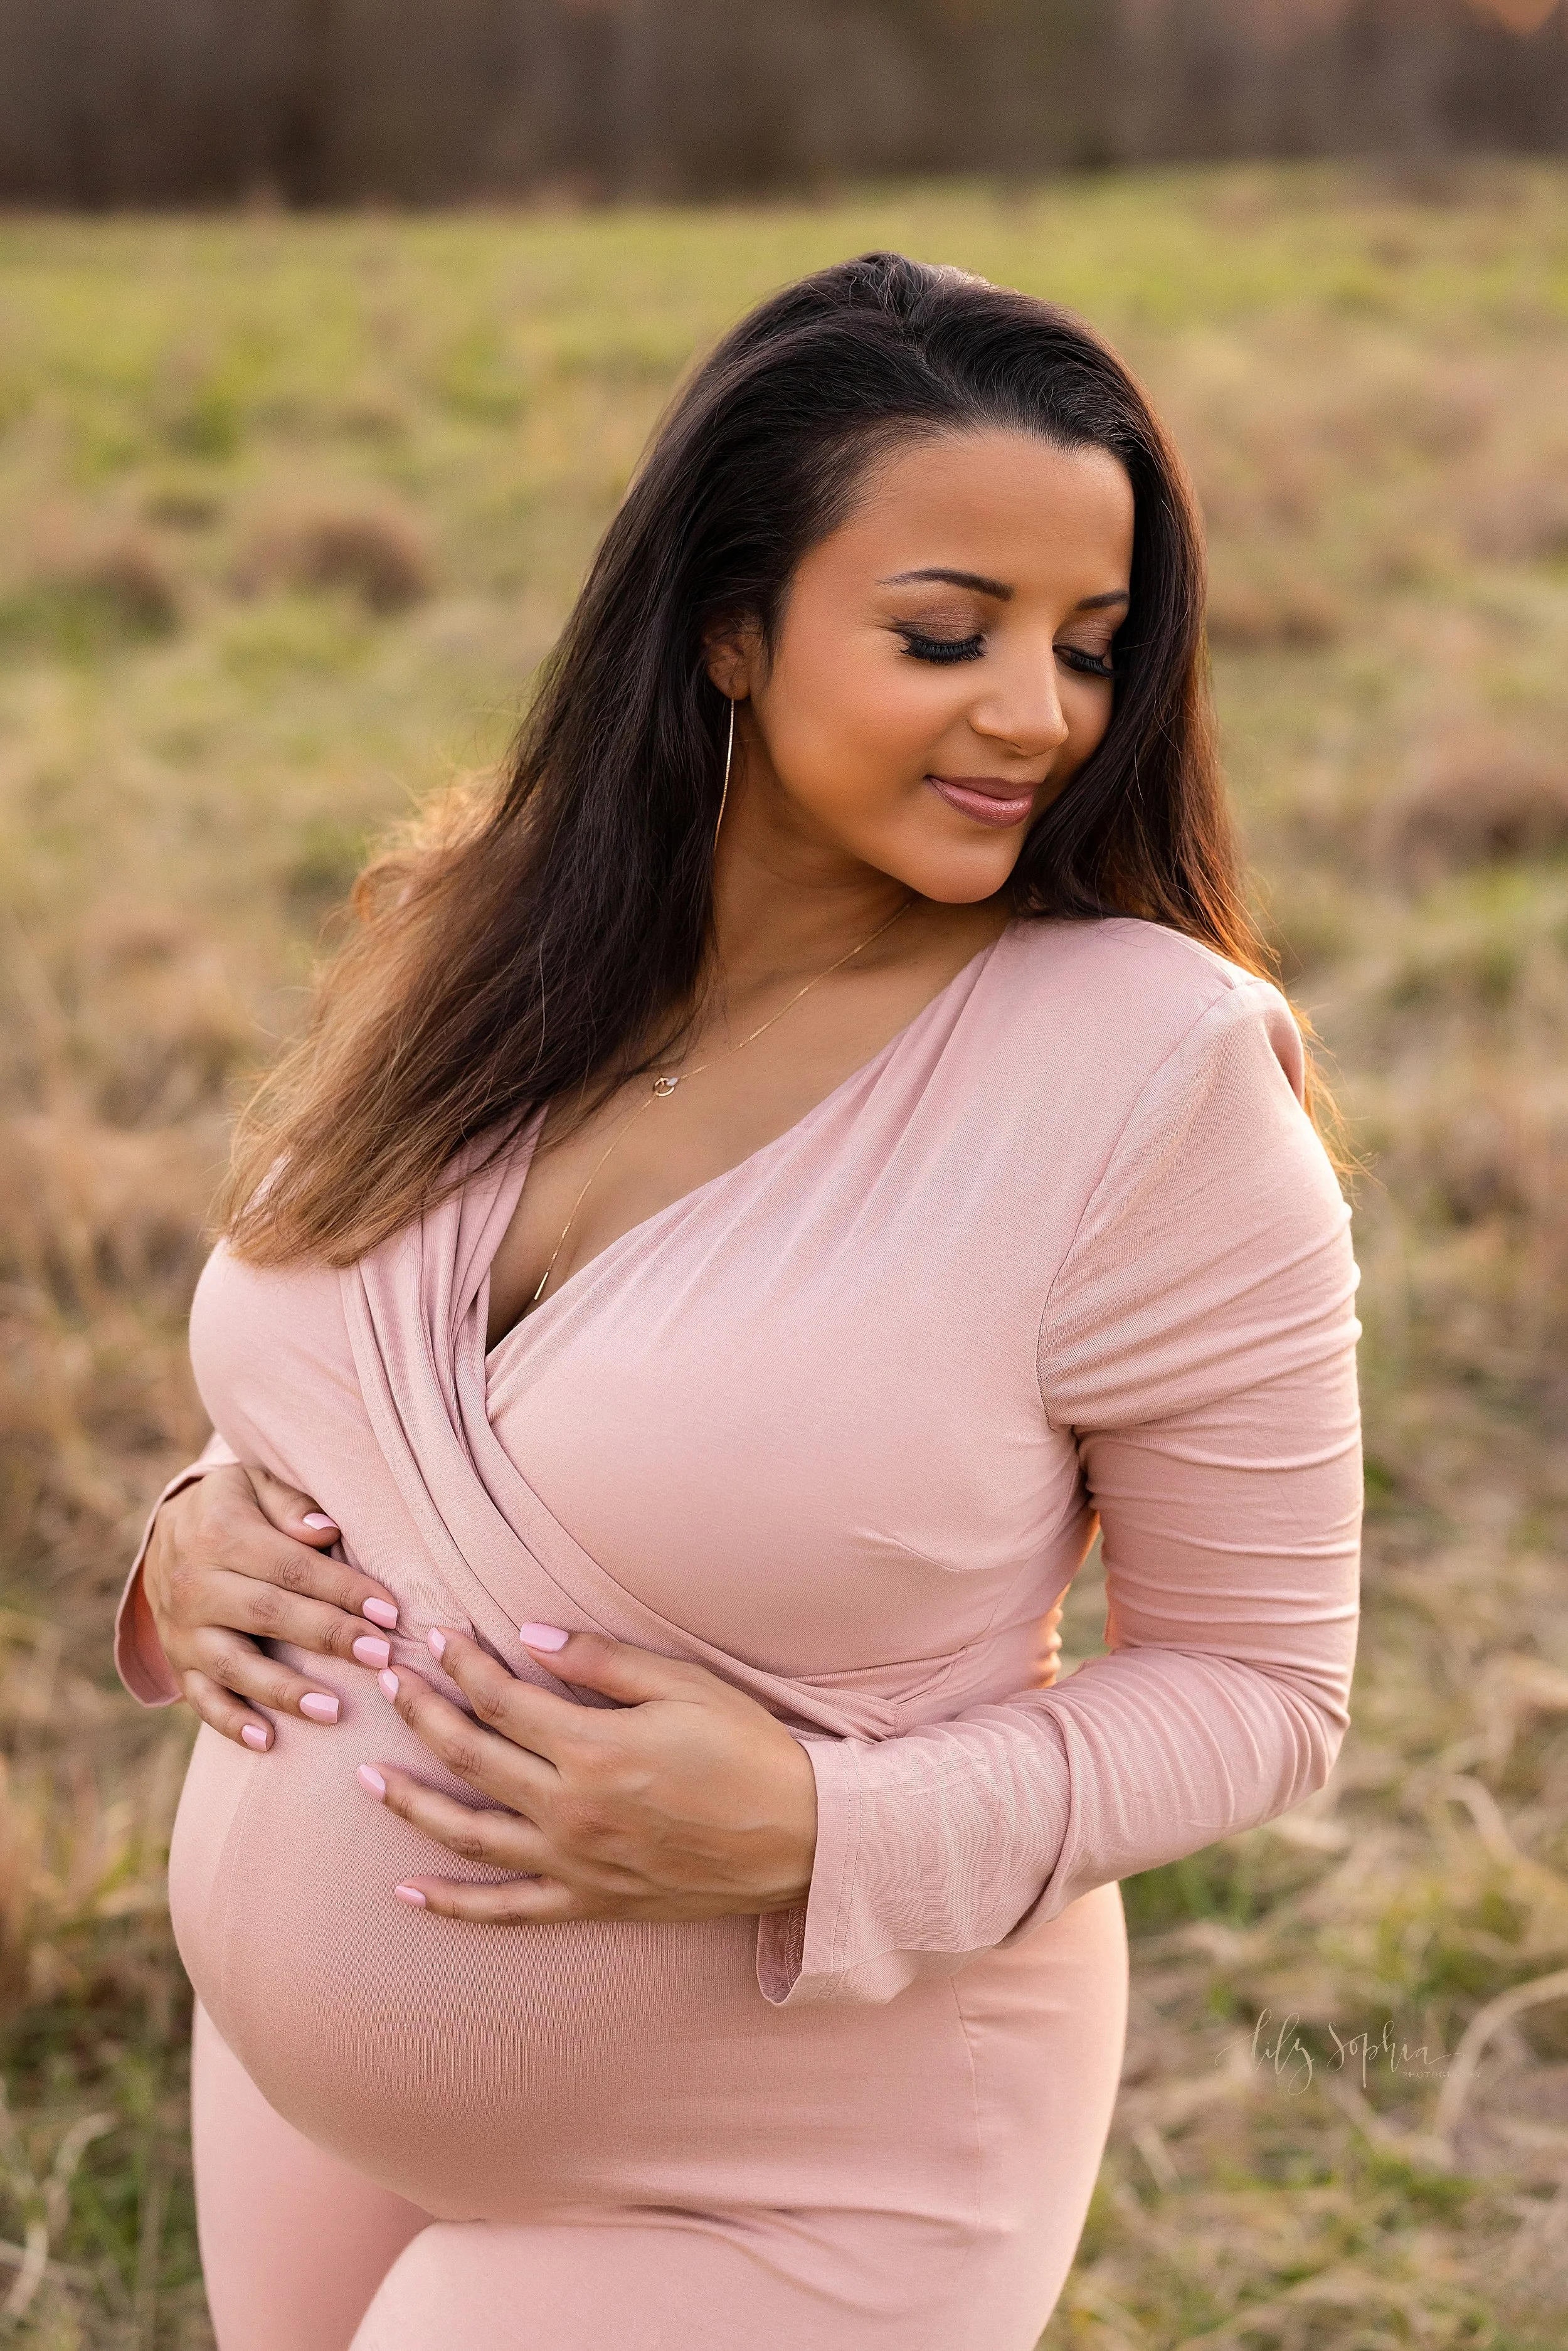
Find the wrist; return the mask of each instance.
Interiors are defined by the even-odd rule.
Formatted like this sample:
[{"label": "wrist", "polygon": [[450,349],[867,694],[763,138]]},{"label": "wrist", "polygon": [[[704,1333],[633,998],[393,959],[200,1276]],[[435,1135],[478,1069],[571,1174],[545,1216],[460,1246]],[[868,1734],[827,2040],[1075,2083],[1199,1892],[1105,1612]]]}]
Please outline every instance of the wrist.
[{"label": "wrist", "polygon": [[145,1564],[134,1570],[119,1610],[115,1635],[115,1660],[124,1684],[141,1705],[161,1707],[179,1700],[183,1689],[164,1645],[145,1589]]},{"label": "wrist", "polygon": [[785,1855],[781,1857],[779,1879],[765,1906],[768,1912],[789,1910],[804,1903],[810,1896],[818,1831],[816,1779],[809,1753],[791,1735],[790,1800]]}]

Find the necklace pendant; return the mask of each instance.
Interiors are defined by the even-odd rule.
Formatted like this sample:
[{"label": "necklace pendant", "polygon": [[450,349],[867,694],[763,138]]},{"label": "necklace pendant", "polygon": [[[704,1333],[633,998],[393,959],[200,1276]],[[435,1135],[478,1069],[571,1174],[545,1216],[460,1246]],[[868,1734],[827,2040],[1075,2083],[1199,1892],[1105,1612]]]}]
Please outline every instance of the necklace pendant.
[{"label": "necklace pendant", "polygon": [[666,1099],[673,1094],[679,1081],[678,1076],[662,1074],[653,1081],[652,1092],[654,1099]]}]

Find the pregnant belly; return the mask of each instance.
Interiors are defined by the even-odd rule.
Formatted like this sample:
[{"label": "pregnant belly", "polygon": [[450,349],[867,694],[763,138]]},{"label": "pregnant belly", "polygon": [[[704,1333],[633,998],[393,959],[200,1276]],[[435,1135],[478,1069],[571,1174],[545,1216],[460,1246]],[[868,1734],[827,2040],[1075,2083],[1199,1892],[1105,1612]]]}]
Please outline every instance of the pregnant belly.
[{"label": "pregnant belly", "polygon": [[[483,1927],[443,1919],[397,1903],[391,1889],[411,1871],[478,1876],[362,1794],[352,1775],[361,1758],[400,1762],[431,1782],[442,1776],[400,1722],[347,1676],[334,1677],[345,1714],[335,1731],[279,1720],[274,1750],[257,1757],[203,1729],[191,1763],[171,1856],[171,1902],[180,1949],[200,2000],[268,2102],[317,2142],[438,2216],[517,2220],[550,2209],[648,2203],[691,2208],[876,2203],[882,2195],[946,2219],[971,2195],[977,2155],[970,2050],[949,1982],[920,1984],[884,2008],[772,2008],[755,1983],[755,1922],[745,1917],[686,1926],[593,1923],[538,1928]],[[1003,1954],[1009,2029],[1039,2040]]]}]

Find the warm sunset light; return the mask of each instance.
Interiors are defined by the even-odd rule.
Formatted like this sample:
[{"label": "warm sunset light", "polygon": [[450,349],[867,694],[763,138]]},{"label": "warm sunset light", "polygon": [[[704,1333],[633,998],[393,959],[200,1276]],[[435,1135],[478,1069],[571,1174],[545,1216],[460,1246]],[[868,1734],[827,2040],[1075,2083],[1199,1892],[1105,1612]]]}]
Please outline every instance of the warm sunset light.
[{"label": "warm sunset light", "polygon": [[1533,32],[1552,15],[1558,0],[1471,0],[1473,4],[1484,12],[1498,18],[1514,31],[1523,34]]},{"label": "warm sunset light", "polygon": [[22,2351],[1553,2351],[1568,2340],[1568,0],[0,0],[0,2338]]}]

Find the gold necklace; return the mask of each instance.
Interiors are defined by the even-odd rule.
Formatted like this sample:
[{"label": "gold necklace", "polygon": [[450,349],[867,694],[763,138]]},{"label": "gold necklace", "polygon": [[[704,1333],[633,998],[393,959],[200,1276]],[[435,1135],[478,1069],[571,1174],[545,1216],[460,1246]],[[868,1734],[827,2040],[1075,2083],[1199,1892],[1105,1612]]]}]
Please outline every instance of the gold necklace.
[{"label": "gold necklace", "polygon": [[880,939],[915,901],[911,897],[863,940],[807,982],[783,1007],[744,1038],[694,1069],[656,1074],[652,1080],[650,1092],[625,1120],[594,1165],[572,1206],[540,1281],[529,1301],[530,1309],[539,1302],[583,1202],[601,1171],[637,1119],[656,1102],[671,1099],[682,1081],[697,1076],[748,1046],[786,1015],[805,995]]}]

